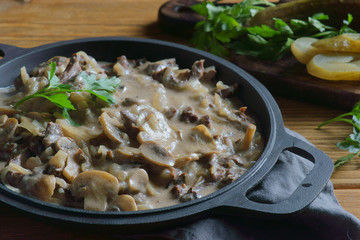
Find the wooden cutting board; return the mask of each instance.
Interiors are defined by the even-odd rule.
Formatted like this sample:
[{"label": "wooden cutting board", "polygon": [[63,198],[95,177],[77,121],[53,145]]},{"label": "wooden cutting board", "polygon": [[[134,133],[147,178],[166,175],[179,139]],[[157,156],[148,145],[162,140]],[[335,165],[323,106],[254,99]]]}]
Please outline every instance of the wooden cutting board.
[{"label": "wooden cutting board", "polygon": [[[306,70],[306,66],[298,63],[293,56],[290,54],[281,60],[276,62],[266,62],[243,56],[233,55],[229,60],[233,62],[251,74],[264,84],[273,94],[279,94],[311,102],[345,110],[350,110],[356,102],[360,100],[360,81],[330,81],[319,79],[308,74]],[[348,11],[355,17],[351,27],[360,30],[360,0],[317,0],[318,2],[309,9],[308,2],[296,1],[298,8],[296,14],[289,17],[289,13],[280,7],[277,11],[272,11],[270,15],[266,13],[258,14],[251,23],[256,25],[269,22],[274,17],[279,17],[285,20],[292,18],[301,18],[301,16],[310,16],[315,13],[319,12],[323,12],[329,15],[332,20],[337,23],[342,23],[342,19],[346,19]],[[159,22],[164,31],[189,38],[193,30],[194,24],[202,18],[195,13],[189,7],[197,1],[191,0],[175,0],[164,4],[159,10]]]},{"label": "wooden cutting board", "polygon": [[356,102],[360,100],[360,81],[332,81],[324,80],[314,77],[307,73],[305,65],[299,63],[294,57],[290,55],[277,62],[265,62],[238,55],[234,55],[230,60],[251,74],[260,81],[274,94],[279,94],[294,98],[299,99],[346,110],[350,110]]}]

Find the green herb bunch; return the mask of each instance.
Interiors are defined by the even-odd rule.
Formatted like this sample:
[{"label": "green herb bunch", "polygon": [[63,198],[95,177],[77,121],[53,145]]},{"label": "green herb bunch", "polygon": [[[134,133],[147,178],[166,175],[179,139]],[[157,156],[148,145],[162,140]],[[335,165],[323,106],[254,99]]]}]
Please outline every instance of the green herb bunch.
[{"label": "green herb bunch", "polygon": [[39,97],[47,99],[61,109],[61,113],[63,117],[69,120],[73,125],[77,125],[71,118],[69,114],[69,110],[76,110],[72,103],[69,99],[67,93],[76,92],[87,92],[108,103],[116,103],[111,93],[114,92],[119,85],[121,81],[120,79],[115,77],[109,78],[96,79],[96,75],[92,74],[90,75],[85,72],[81,72],[78,76],[82,78],[84,85],[84,89],[72,89],[71,90],[72,86],[68,84],[62,84],[59,78],[55,75],[56,67],[56,63],[51,61],[50,65],[51,69],[48,73],[48,78],[49,82],[48,86],[42,89],[31,95],[26,96],[17,102],[14,107],[17,108],[26,101],[33,98]]},{"label": "green herb bunch", "polygon": [[260,11],[273,4],[265,0],[245,0],[237,4],[231,5],[217,5],[212,2],[206,1],[195,5],[191,8],[201,15],[205,17],[205,20],[198,22],[195,27],[195,31],[191,41],[196,47],[210,52],[216,55],[224,57],[229,56],[229,50],[233,50],[237,54],[251,56],[264,60],[278,60],[288,53],[292,42],[299,37],[305,37],[326,38],[335,36],[343,33],[356,32],[348,26],[353,20],[352,14],[348,14],[348,18],[343,21],[343,26],[339,29],[324,24],[323,21],[328,20],[329,16],[322,13],[317,13],[310,17],[306,21],[298,19],[292,19],[287,23],[281,19],[277,18],[273,19],[273,26],[264,25],[247,27],[246,23]]}]

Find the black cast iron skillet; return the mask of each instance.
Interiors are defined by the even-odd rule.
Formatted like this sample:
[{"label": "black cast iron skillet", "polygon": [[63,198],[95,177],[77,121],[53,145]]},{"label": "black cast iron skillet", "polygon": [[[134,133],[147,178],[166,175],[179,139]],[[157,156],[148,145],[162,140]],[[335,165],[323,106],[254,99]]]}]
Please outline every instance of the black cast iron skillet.
[{"label": "black cast iron skillet", "polygon": [[[115,227],[119,230],[129,232],[139,232],[166,226],[177,224],[196,219],[206,214],[214,213],[242,215],[246,214],[257,215],[287,215],[299,211],[311,203],[323,188],[329,179],[333,169],[332,159],[319,150],[297,138],[292,136],[285,131],[281,114],[276,102],[271,95],[257,80],[241,69],[228,61],[205,52],[181,45],[157,40],[141,39],[118,37],[108,37],[106,38],[90,38],[60,42],[28,49],[19,48],[14,46],[0,44],[0,53],[3,57],[0,61],[0,87],[10,86],[19,74],[19,69],[23,66],[30,70],[38,64],[58,55],[69,56],[76,52],[81,50],[86,52],[97,60],[114,62],[119,55],[126,55],[129,59],[146,58],[151,61],[175,57],[181,68],[190,68],[193,62],[200,59],[205,59],[205,66],[215,66],[218,73],[217,78],[227,83],[237,82],[240,87],[239,96],[250,111],[256,116],[265,138],[266,146],[263,153],[254,166],[235,182],[205,197],[192,201],[165,208],[133,212],[96,212],[52,205],[13,192],[0,184],[0,201],[29,213],[45,218],[74,224],[89,225],[101,227]],[[299,186],[289,198],[281,202],[273,204],[260,203],[252,201],[247,198],[247,193],[258,184],[261,180],[272,168],[281,152],[289,150],[303,157],[314,163],[313,168]]]}]

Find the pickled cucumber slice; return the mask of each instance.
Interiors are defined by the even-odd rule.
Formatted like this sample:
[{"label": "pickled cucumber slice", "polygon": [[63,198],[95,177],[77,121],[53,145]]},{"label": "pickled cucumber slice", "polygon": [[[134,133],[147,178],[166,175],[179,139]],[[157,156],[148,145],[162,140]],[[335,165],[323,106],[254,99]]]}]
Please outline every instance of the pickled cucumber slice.
[{"label": "pickled cucumber slice", "polygon": [[360,54],[352,53],[332,52],[334,53],[329,53],[319,54],[313,57],[311,61],[307,65],[307,69],[308,73],[316,77],[328,80],[360,80]]}]

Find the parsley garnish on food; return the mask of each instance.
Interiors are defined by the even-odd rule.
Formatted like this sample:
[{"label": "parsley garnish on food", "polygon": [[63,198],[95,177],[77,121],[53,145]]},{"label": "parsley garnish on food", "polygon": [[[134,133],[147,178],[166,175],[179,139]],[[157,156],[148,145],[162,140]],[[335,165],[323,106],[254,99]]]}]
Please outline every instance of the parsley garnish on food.
[{"label": "parsley garnish on food", "polygon": [[67,119],[74,125],[76,125],[69,115],[69,110],[76,110],[75,108],[69,99],[66,93],[77,92],[87,92],[108,103],[116,103],[111,93],[114,92],[119,85],[121,81],[119,78],[114,77],[108,78],[104,78],[97,80],[94,74],[89,75],[85,72],[81,72],[79,75],[82,79],[84,83],[84,89],[71,89],[72,86],[68,84],[62,84],[59,78],[55,75],[56,67],[56,63],[51,61],[50,65],[51,69],[48,73],[48,78],[49,82],[48,86],[42,89],[31,95],[25,97],[20,100],[16,103],[14,107],[17,108],[26,101],[33,98],[40,97],[47,99],[61,109],[63,117]]},{"label": "parsley garnish on food", "polygon": [[347,19],[343,21],[343,26],[339,29],[324,24],[323,21],[328,20],[329,16],[322,13],[318,13],[310,17],[308,17],[306,21],[298,19],[292,19],[287,23],[281,19],[277,18],[273,18],[273,26],[263,25],[250,27],[245,25],[249,19],[253,17],[267,6],[273,6],[273,4],[263,0],[245,0],[237,4],[231,6],[227,5],[215,5],[213,2],[205,1],[192,7],[194,11],[206,18],[206,19],[197,23],[195,27],[195,31],[191,41],[196,47],[210,52],[216,55],[224,57],[229,55],[229,50],[233,50],[237,54],[251,56],[265,60],[278,60],[288,53],[292,42],[299,37],[305,37],[326,38],[335,36],[343,33],[356,32],[348,26],[352,21],[353,17],[349,13]]},{"label": "parsley garnish on food", "polygon": [[360,157],[360,102],[357,102],[351,111],[324,122],[317,126],[320,128],[325,125],[335,122],[340,121],[350,123],[353,127],[353,132],[343,141],[336,144],[340,149],[347,150],[350,154],[344,156],[338,159],[334,164],[335,167],[338,167],[348,162],[357,156]]}]

